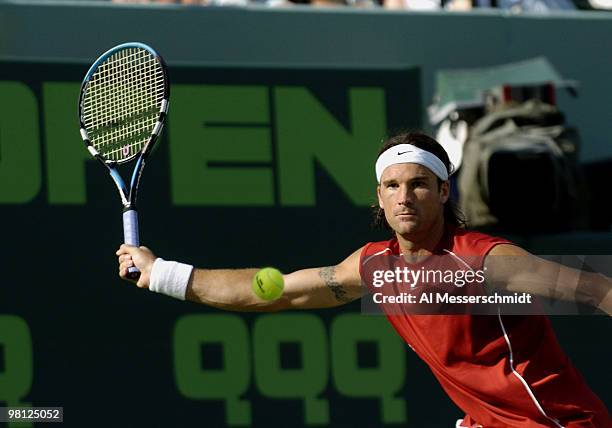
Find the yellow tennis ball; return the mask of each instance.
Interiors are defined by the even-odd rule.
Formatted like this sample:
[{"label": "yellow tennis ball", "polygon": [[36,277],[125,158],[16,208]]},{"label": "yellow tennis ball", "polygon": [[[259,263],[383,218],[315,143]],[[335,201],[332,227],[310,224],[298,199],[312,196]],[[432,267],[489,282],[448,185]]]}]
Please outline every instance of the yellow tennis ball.
[{"label": "yellow tennis ball", "polygon": [[257,296],[264,300],[271,301],[277,299],[282,295],[284,287],[284,281],[281,271],[271,267],[267,267],[258,271],[254,276],[252,282],[252,290]]}]

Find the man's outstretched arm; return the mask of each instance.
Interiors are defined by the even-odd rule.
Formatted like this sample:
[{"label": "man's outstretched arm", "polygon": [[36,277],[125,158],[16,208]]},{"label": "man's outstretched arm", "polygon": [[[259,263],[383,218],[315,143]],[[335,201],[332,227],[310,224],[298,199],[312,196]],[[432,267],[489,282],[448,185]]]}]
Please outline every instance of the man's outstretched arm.
[{"label": "man's outstretched arm", "polygon": [[485,260],[486,276],[487,282],[496,287],[503,288],[513,292],[525,292],[549,298],[576,302],[591,305],[612,316],[612,279],[598,273],[582,271],[540,258],[515,245],[503,244],[493,248]]},{"label": "man's outstretched arm", "polygon": [[[290,309],[326,308],[345,304],[362,296],[361,280],[359,273],[359,259],[361,249],[356,251],[339,264],[335,266],[305,269],[284,275],[285,286],[283,294],[279,299],[272,301],[265,301],[256,296],[251,290],[252,278],[259,269],[194,269],[188,281],[184,297],[188,300],[209,305],[220,309],[238,311],[276,311]],[[146,247],[134,247],[123,244],[116,253],[119,258],[119,276],[125,280],[129,266],[137,266],[142,273],[136,284],[142,288],[149,288],[153,266],[157,257]]]}]

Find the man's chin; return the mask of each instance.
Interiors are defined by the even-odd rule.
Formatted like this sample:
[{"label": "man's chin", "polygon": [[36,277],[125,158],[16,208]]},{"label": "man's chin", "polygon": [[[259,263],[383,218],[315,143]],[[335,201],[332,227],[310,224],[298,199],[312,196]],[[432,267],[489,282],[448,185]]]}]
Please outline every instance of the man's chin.
[{"label": "man's chin", "polygon": [[418,224],[411,222],[402,222],[401,224],[397,225],[394,229],[396,233],[404,237],[406,237],[417,234],[418,233],[420,228],[419,228]]}]

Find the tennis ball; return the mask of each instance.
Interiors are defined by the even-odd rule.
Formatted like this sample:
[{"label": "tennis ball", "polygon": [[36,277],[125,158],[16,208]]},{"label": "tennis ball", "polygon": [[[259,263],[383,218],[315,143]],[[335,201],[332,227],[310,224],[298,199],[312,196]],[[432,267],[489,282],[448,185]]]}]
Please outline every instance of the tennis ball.
[{"label": "tennis ball", "polygon": [[257,296],[264,300],[271,301],[277,299],[282,295],[284,287],[284,282],[282,274],[279,270],[271,267],[267,267],[258,271],[254,276],[252,282],[252,290]]}]

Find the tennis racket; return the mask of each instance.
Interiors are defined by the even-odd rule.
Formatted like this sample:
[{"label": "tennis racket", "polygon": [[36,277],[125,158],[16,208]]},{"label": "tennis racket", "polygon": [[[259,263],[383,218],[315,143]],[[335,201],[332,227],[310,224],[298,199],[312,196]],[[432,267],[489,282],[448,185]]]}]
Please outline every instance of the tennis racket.
[{"label": "tennis racket", "polygon": [[[81,136],[90,154],[106,168],[118,189],[123,205],[123,220],[124,242],[130,245],[139,246],[138,218],[136,207],[136,199],[139,183],[146,160],[162,130],[168,110],[169,86],[165,64],[160,55],[150,47],[142,43],[126,43],[114,47],[100,56],[89,69],[82,83],[79,99],[78,111]],[[117,170],[118,165],[127,163],[136,160],[128,188]],[[135,266],[129,269],[128,277],[135,280],[141,274]]]}]

